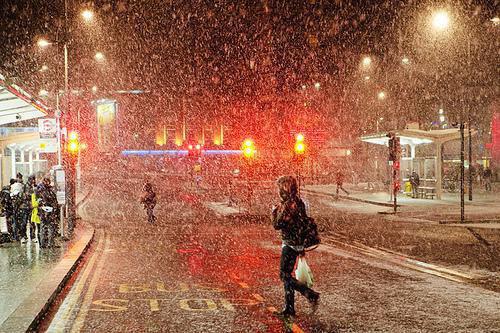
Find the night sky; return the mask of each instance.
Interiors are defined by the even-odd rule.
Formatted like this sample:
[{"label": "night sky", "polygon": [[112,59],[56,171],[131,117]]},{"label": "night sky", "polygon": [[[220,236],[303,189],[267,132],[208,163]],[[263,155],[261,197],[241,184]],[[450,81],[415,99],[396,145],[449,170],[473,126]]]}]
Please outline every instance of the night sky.
[{"label": "night sky", "polygon": [[[57,45],[41,52],[35,45],[38,37],[69,41],[70,59],[70,84],[73,89],[89,90],[94,84],[102,90],[143,89],[153,91],[149,99],[176,109],[187,99],[195,113],[197,108],[213,109],[215,113],[225,112],[220,105],[246,104],[272,96],[293,99],[304,84],[311,86],[315,81],[322,84],[322,103],[343,104],[338,109],[350,109],[346,95],[357,87],[354,83],[362,56],[368,54],[376,58],[379,66],[375,74],[381,79],[374,90],[400,78],[389,68],[404,54],[408,54],[409,37],[417,33],[418,19],[432,8],[438,6],[459,8],[460,15],[473,17],[474,22],[486,21],[498,12],[498,1],[475,0],[465,1],[343,1],[339,0],[279,1],[264,0],[244,1],[159,0],[137,1],[69,1],[67,35],[64,34],[64,1],[10,1],[2,0],[0,7],[0,71],[23,82],[34,90],[44,86],[53,91],[62,85],[62,47]],[[91,8],[97,13],[91,25],[82,23],[79,14],[83,8]],[[97,64],[92,57],[95,51],[102,51],[106,57],[106,64]],[[422,60],[420,72],[431,78],[434,74],[426,68]],[[45,63],[51,69],[43,74],[37,70]],[[482,41],[492,47],[499,46],[497,40]],[[154,112],[160,112],[153,105]]]}]

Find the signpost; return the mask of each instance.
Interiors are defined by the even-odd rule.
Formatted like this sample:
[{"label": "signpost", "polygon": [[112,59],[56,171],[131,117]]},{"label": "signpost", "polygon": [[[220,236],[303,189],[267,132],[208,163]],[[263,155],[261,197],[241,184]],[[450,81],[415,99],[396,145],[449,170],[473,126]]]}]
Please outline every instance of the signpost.
[{"label": "signpost", "polygon": [[397,211],[397,194],[400,189],[400,163],[401,151],[400,138],[396,136],[395,132],[390,132],[386,135],[389,139],[388,143],[389,151],[389,163],[392,167],[391,178],[392,187],[391,189],[391,193],[393,196],[393,209],[395,214]]},{"label": "signpost", "polygon": [[44,118],[38,120],[40,141],[40,148],[43,152],[48,153],[54,153],[58,152],[58,143],[57,139],[58,131],[58,126],[56,118]]}]

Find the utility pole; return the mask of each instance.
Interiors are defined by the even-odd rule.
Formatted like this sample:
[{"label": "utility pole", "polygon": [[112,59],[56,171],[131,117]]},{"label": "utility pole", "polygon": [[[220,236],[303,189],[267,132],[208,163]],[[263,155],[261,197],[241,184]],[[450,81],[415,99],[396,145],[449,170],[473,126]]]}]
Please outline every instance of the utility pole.
[{"label": "utility pole", "polygon": [[[467,93],[465,94],[467,106],[468,120],[468,153],[469,169],[468,173],[469,177],[468,185],[468,197],[469,201],[473,201],[472,188],[473,184],[472,173],[473,164],[472,153],[472,144],[471,121],[470,98],[470,94]],[[467,78],[470,79],[471,71],[471,43],[470,38],[468,38],[467,49]]]},{"label": "utility pole", "polygon": [[464,124],[463,119],[461,119],[460,124],[460,135],[461,139],[460,158],[461,162],[460,167],[460,181],[461,189],[460,193],[461,215],[461,223],[464,223],[465,219],[465,208],[464,201],[465,179],[465,168],[464,170],[465,155],[464,151],[465,149],[464,144],[465,146],[464,129]]}]

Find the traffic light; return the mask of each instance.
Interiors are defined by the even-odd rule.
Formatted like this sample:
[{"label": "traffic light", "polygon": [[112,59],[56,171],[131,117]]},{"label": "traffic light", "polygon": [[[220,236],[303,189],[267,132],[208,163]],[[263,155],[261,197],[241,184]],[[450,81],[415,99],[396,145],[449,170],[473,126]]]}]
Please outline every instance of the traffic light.
[{"label": "traffic light", "polygon": [[389,143],[388,141],[389,151],[389,161],[391,161],[395,162],[400,160],[401,150],[400,142],[400,138],[395,135],[395,133],[391,132],[385,136],[389,137]]},{"label": "traffic light", "polygon": [[294,148],[294,151],[296,155],[302,155],[305,153],[306,147],[304,140],[305,139],[303,134],[300,133],[296,135],[296,140]]},{"label": "traffic light", "polygon": [[255,157],[256,150],[255,147],[253,140],[249,139],[245,139],[242,145],[242,152],[244,157],[248,159],[251,159]]},{"label": "traffic light", "polygon": [[79,133],[73,130],[68,133],[67,150],[70,155],[77,155],[80,149]]}]

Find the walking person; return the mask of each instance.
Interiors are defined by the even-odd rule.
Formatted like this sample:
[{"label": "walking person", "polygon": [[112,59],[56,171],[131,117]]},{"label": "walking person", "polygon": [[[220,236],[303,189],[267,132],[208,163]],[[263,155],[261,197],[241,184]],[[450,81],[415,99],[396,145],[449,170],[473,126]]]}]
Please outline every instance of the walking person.
[{"label": "walking person", "polygon": [[154,216],[154,206],[155,208],[157,202],[156,195],[151,184],[147,181],[146,181],[143,187],[143,194],[142,194],[140,202],[144,205],[144,209],[146,209],[147,214],[148,218],[148,222],[152,224],[156,221],[156,216]]},{"label": "walking person", "polygon": [[277,182],[280,199],[280,203],[272,208],[272,217],[273,227],[277,230],[281,230],[282,242],[282,249],[280,263],[280,279],[283,281],[285,294],[285,304],[283,310],[278,314],[285,317],[295,316],[295,291],[299,291],[309,302],[312,306],[314,311],[317,307],[319,300],[319,293],[309,288],[304,284],[298,281],[292,274],[294,268],[298,257],[304,255],[304,242],[300,234],[303,219],[306,215],[305,206],[303,202],[298,196],[298,188],[296,179],[291,176],[281,176]]},{"label": "walking person", "polygon": [[418,196],[418,188],[420,184],[420,181],[418,173],[414,170],[413,170],[411,175],[410,176],[409,180],[412,188],[412,198],[417,198]]},{"label": "walking person", "polygon": [[43,248],[56,246],[54,238],[56,233],[58,208],[57,198],[56,194],[51,185],[50,177],[46,176],[34,191],[38,202],[37,212],[40,218],[40,231],[39,236],[40,246]]},{"label": "walking person", "polygon": [[492,189],[492,172],[490,168],[488,167],[484,170],[483,177],[485,189],[487,191],[491,191]]},{"label": "walking person", "polygon": [[336,192],[337,198],[339,195],[339,190],[341,190],[347,195],[349,195],[349,192],[343,188],[343,184],[345,176],[341,170],[338,170],[336,174]]}]

